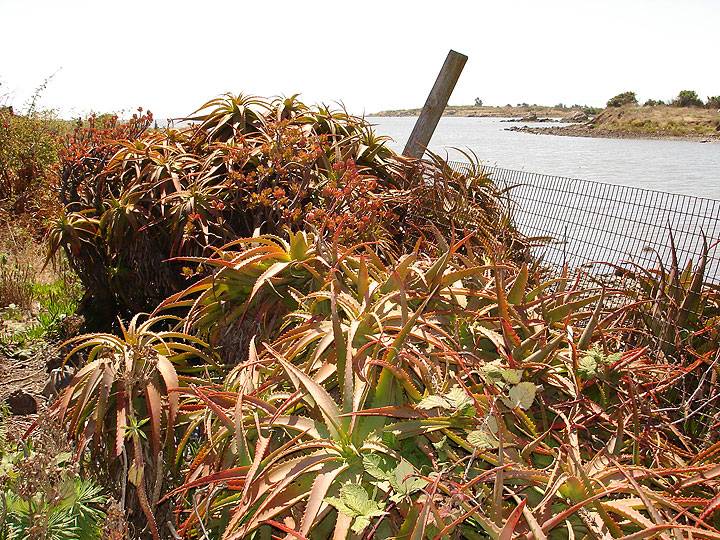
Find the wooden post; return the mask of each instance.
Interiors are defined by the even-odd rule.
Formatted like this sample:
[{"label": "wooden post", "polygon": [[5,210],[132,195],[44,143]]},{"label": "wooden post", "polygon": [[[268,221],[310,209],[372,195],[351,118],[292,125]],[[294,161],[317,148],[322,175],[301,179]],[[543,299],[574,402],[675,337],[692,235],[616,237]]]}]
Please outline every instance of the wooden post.
[{"label": "wooden post", "polygon": [[453,50],[450,50],[416,123],[405,147],[403,154],[409,157],[420,158],[425,152],[455,86],[463,69],[468,57]]}]

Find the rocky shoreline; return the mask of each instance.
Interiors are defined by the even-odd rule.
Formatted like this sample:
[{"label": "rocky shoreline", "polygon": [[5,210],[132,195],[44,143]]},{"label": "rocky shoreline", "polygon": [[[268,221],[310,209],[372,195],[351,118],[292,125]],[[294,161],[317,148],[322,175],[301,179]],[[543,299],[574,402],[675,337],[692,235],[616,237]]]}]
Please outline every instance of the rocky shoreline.
[{"label": "rocky shoreline", "polygon": [[579,137],[626,139],[677,140],[707,143],[716,142],[720,142],[720,133],[707,135],[674,135],[669,133],[657,132],[647,133],[641,132],[608,130],[594,127],[586,124],[574,124],[570,125],[543,127],[517,126],[506,128],[507,131],[511,131],[543,135],[549,135]]}]

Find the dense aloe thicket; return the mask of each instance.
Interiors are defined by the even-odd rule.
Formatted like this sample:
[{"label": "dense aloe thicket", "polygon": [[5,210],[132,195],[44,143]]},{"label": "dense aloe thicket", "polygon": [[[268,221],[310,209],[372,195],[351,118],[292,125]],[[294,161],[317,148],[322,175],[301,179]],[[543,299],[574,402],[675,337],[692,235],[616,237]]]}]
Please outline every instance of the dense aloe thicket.
[{"label": "dense aloe thicket", "polygon": [[[310,109],[293,98],[271,101],[242,96],[224,96],[208,103],[192,117],[192,128],[148,131],[152,116],[138,116],[119,133],[101,133],[101,137],[79,134],[62,162],[61,198],[69,211],[52,233],[53,248],[63,247],[87,287],[98,301],[109,303],[108,309],[132,312],[151,309],[166,296],[184,287],[183,272],[196,271],[193,265],[166,262],[171,258],[209,255],[213,248],[260,232],[270,234],[309,229],[344,240],[377,242],[377,250],[397,253],[408,250],[421,237],[452,230],[452,222],[471,223],[487,238],[501,217],[491,183],[477,178],[470,182],[450,172],[441,160],[425,163],[411,162],[391,152],[363,120],[324,108]],[[471,196],[484,203],[480,206],[466,203]]]},{"label": "dense aloe thicket", "polygon": [[[55,250],[63,247],[91,295],[114,313],[148,310],[124,323],[119,334],[93,334],[73,339],[68,357],[80,362],[80,368],[52,410],[78,446],[78,456],[121,494],[137,537],[239,538],[468,538],[719,538],[717,367],[719,299],[717,291],[702,287],[703,267],[641,272],[612,289],[589,288],[571,274],[553,278],[524,252],[525,241],[513,230],[492,182],[475,173],[454,174],[441,159],[408,160],[392,153],[364,122],[343,113],[305,107],[293,99],[273,101],[228,96],[208,103],[186,129],[154,131],[139,129],[126,140],[89,145],[66,163],[67,213],[52,235]],[[674,332],[656,323],[673,316]],[[692,304],[692,317],[678,318]]]}]

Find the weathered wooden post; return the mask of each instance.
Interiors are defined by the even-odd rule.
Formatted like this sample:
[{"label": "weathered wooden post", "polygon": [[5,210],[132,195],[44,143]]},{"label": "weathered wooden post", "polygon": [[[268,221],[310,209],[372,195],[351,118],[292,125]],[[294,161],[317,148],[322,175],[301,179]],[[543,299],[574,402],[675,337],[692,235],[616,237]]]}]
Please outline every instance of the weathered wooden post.
[{"label": "weathered wooden post", "polygon": [[453,50],[450,50],[416,123],[405,147],[403,154],[409,157],[420,158],[424,153],[428,145],[468,58],[464,55]]}]

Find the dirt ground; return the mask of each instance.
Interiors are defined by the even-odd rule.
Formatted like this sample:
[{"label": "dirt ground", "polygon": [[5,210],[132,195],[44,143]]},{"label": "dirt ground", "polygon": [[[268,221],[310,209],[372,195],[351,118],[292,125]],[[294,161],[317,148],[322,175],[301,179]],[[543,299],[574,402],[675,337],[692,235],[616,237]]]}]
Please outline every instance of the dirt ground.
[{"label": "dirt ground", "polygon": [[9,351],[0,349],[0,403],[6,404],[9,397],[19,391],[29,394],[34,398],[37,404],[37,412],[28,414],[9,414],[4,421],[8,432],[20,436],[36,419],[39,414],[47,408],[47,399],[42,392],[49,379],[46,367],[46,358],[50,354],[49,345],[34,351]]}]

